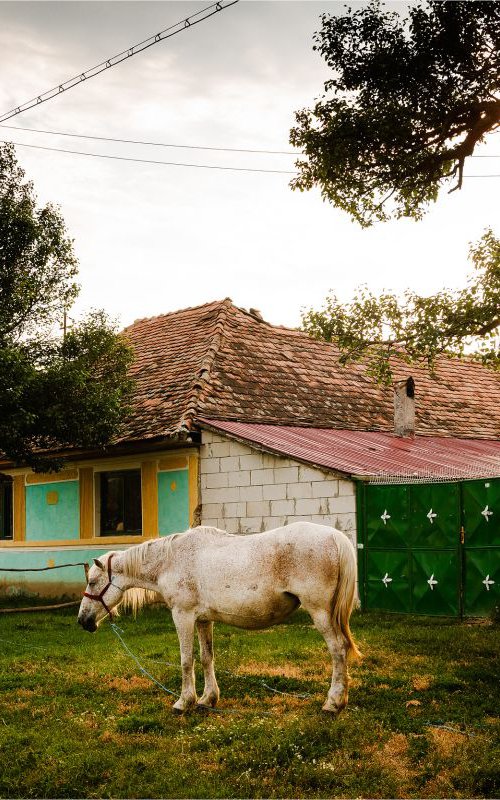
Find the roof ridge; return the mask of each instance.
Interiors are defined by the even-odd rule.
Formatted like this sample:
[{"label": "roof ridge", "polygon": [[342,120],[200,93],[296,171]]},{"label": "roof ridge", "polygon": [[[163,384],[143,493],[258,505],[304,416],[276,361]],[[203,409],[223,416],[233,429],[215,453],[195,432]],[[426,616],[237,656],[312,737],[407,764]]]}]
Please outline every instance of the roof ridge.
[{"label": "roof ridge", "polygon": [[208,349],[199,369],[196,374],[194,381],[188,394],[186,407],[179,424],[179,431],[187,431],[191,429],[192,422],[198,411],[198,404],[201,394],[208,385],[213,364],[223,342],[225,325],[228,317],[228,311],[233,305],[231,298],[227,297],[220,303],[214,332]]},{"label": "roof ridge", "polygon": [[194,311],[212,306],[223,305],[228,301],[232,303],[232,299],[227,297],[222,300],[214,300],[194,306],[190,306],[161,314],[153,315],[149,317],[142,317],[135,320],[124,328],[123,331],[126,331],[138,324],[152,321],[162,319],[166,317],[179,315],[187,312]]}]

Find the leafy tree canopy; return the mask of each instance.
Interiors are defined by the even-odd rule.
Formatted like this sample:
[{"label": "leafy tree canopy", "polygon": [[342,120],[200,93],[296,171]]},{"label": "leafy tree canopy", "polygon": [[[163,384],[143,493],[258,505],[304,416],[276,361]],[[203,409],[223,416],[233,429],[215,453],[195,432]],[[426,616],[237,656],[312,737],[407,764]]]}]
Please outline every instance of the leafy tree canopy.
[{"label": "leafy tree canopy", "polygon": [[433,371],[437,355],[444,354],[460,357],[466,354],[495,369],[500,369],[500,352],[498,346],[500,330],[500,240],[488,229],[479,242],[470,248],[470,256],[474,266],[474,272],[465,288],[457,291],[444,290],[430,297],[423,297],[407,289],[402,298],[387,292],[378,297],[362,287],[350,303],[342,303],[333,293],[327,298],[324,308],[319,311],[310,310],[302,315],[302,328],[315,338],[335,342],[341,350],[341,364],[363,360],[369,364],[369,372],[381,383],[389,384],[392,380],[392,370],[397,361],[407,364],[423,364]]},{"label": "leafy tree canopy", "polygon": [[455,1],[429,0],[427,4],[409,7],[407,19],[385,8],[377,1],[342,16],[321,15],[322,29],[314,35],[315,47],[333,71],[333,77],[325,83],[325,92],[313,107],[295,113],[296,123],[290,134],[291,144],[301,149],[305,157],[297,162],[298,176],[291,183],[293,189],[306,190],[318,185],[324,198],[348,213],[363,226],[395,216],[421,218],[428,204],[436,199],[441,187],[462,188],[464,162],[485,136],[500,125],[500,2],[461,0]]},{"label": "leafy tree canopy", "polygon": [[47,456],[43,451],[70,447],[101,448],[117,433],[131,387],[126,372],[131,359],[131,350],[102,311],[94,311],[62,337],[60,327],[65,309],[69,308],[78,294],[76,258],[60,212],[53,206],[38,207],[33,187],[17,163],[13,146],[7,145],[0,148],[0,450],[13,461],[30,465],[36,469],[58,469],[62,460]]}]

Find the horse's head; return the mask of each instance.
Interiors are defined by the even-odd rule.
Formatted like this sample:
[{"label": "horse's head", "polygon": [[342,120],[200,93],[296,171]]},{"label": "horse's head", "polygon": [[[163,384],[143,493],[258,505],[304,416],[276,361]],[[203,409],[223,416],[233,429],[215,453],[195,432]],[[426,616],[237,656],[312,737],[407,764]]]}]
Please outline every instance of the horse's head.
[{"label": "horse's head", "polygon": [[112,610],[122,599],[125,590],[123,576],[113,573],[113,558],[117,553],[108,553],[102,557],[102,561],[94,558],[94,565],[88,570],[87,579],[88,583],[81,602],[78,617],[78,622],[86,631],[95,632],[101,621],[108,615],[112,618]]}]

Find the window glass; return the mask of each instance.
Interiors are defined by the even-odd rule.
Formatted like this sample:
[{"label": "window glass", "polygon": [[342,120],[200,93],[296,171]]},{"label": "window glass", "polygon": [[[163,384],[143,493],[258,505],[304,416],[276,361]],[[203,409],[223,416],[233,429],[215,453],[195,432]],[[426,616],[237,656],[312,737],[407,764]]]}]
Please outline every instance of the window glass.
[{"label": "window glass", "polygon": [[12,539],[12,481],[8,479],[0,478],[0,539]]},{"label": "window glass", "polygon": [[141,470],[127,470],[123,471],[104,472],[100,474],[100,535],[117,535],[124,534],[141,535],[142,529]]}]

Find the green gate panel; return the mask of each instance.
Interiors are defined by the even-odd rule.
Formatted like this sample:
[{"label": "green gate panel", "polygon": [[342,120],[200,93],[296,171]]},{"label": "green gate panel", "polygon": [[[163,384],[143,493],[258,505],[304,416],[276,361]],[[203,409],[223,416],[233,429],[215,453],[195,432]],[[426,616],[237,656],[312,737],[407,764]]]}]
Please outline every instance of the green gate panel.
[{"label": "green gate panel", "polygon": [[458,549],[454,551],[438,550],[413,550],[412,558],[413,611],[418,614],[441,615],[457,615],[460,610],[460,579]]},{"label": "green gate panel", "polygon": [[407,548],[409,535],[409,487],[400,485],[387,486],[383,485],[379,486],[369,485],[366,488],[366,526],[367,534],[366,539],[368,547],[387,548]]},{"label": "green gate panel", "polygon": [[369,485],[365,486],[361,539],[365,548],[364,599],[367,608],[432,615],[453,615],[486,616],[500,603],[500,478],[452,483],[389,485]]},{"label": "green gate panel", "polygon": [[465,543],[466,547],[477,547],[500,546],[500,480],[496,479],[464,482],[463,488]]},{"label": "green gate panel", "polygon": [[411,486],[411,545],[415,548],[457,547],[459,542],[460,520],[460,484],[429,484]]},{"label": "green gate panel", "polygon": [[366,566],[366,603],[368,608],[392,611],[411,612],[410,570],[408,551],[373,551],[368,551]]},{"label": "green gate panel", "polygon": [[471,549],[465,552],[465,577],[464,600],[464,614],[471,616],[486,616],[491,613],[494,607],[500,605],[500,548]]}]

